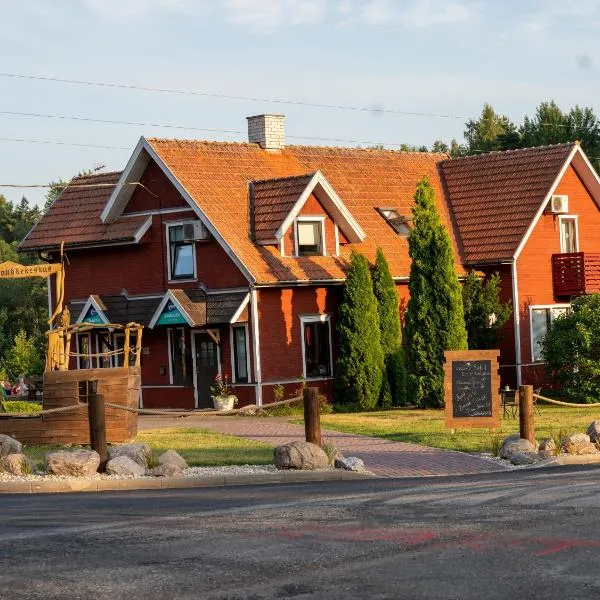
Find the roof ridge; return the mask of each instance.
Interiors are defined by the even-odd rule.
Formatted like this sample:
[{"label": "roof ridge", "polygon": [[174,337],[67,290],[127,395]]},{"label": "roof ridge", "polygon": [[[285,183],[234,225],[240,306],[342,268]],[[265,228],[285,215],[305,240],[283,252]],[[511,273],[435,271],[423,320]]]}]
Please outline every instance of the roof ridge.
[{"label": "roof ridge", "polygon": [[560,143],[526,147],[524,148],[519,148],[504,150],[495,150],[478,154],[455,157],[451,157],[441,162],[446,163],[459,161],[476,159],[493,155],[505,155],[535,151],[540,151],[562,147],[572,147],[581,145],[579,140],[575,140],[570,142],[560,142]]},{"label": "roof ridge", "polygon": [[96,173],[80,175],[73,176],[70,181],[85,179],[104,177],[108,176],[121,175],[123,171],[121,170],[116,170],[100,173]]}]

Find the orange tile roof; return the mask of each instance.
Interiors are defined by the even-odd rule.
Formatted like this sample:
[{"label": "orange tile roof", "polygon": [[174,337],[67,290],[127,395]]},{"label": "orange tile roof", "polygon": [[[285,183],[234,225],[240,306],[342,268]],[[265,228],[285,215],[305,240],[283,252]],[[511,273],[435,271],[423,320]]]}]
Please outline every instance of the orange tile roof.
[{"label": "orange tile roof", "polygon": [[542,202],[576,143],[570,143],[500,152],[443,161],[441,166],[451,206],[460,234],[466,264],[473,264],[511,260]]},{"label": "orange tile roof", "polygon": [[[149,144],[210,220],[231,248],[259,283],[272,283],[292,281],[344,279],[350,246],[343,246],[341,256],[281,257],[276,247],[259,247],[252,241],[249,228],[239,225],[248,223],[248,186],[252,181],[302,176],[320,170],[365,232],[366,237],[363,243],[351,246],[373,260],[377,246],[384,250],[394,277],[408,277],[410,268],[407,239],[397,235],[375,208],[379,207],[396,208],[401,215],[410,215],[416,186],[423,176],[429,176],[435,190],[442,217],[454,237],[447,206],[444,199],[438,164],[447,154],[411,153],[395,151],[323,147],[288,146],[282,152],[268,152],[254,144],[150,139]],[[462,273],[462,266],[457,259],[457,269]]]},{"label": "orange tile roof", "polygon": [[148,218],[143,216],[121,218],[110,224],[103,224],[100,219],[100,215],[120,177],[120,172],[114,172],[87,176],[75,177],[63,191],[59,198],[47,211],[18,247],[22,250],[38,250],[56,248],[64,241],[65,247],[114,242],[133,242],[136,234]]}]

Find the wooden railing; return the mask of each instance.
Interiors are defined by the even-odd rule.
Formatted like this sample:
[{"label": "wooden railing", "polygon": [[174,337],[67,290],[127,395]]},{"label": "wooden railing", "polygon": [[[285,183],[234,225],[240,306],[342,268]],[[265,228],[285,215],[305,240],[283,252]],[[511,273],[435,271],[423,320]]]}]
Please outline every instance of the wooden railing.
[{"label": "wooden railing", "polygon": [[552,267],[555,296],[569,297],[600,292],[600,254],[595,254],[580,252],[574,253],[553,254],[552,258]]}]

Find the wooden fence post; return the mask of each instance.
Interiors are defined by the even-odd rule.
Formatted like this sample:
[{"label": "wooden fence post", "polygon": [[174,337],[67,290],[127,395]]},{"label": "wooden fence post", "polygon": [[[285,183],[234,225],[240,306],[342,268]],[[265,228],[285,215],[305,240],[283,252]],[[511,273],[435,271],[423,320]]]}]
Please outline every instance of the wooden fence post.
[{"label": "wooden fence post", "polygon": [[104,472],[107,461],[107,446],[105,416],[105,401],[103,396],[96,393],[88,394],[88,415],[90,434],[90,441],[91,449],[96,451],[100,456],[100,463],[98,468],[98,472]]},{"label": "wooden fence post", "polygon": [[533,399],[533,386],[529,385],[523,385],[519,387],[519,409],[520,431],[520,437],[529,441],[533,444],[535,444],[534,410]]},{"label": "wooden fence post", "polygon": [[304,407],[304,412],[305,434],[306,441],[321,446],[320,404],[318,394],[318,388],[312,387],[304,389],[303,393]]}]

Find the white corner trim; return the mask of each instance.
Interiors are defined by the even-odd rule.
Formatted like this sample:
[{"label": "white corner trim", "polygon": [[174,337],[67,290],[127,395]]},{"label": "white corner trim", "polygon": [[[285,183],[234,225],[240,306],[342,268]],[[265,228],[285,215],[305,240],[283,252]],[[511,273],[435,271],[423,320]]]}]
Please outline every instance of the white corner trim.
[{"label": "white corner trim", "polygon": [[236,323],[239,318],[241,314],[248,304],[250,299],[250,293],[248,293],[242,301],[229,322],[232,324]]},{"label": "white corner trim", "polygon": [[[332,333],[331,320],[331,315],[327,313],[323,314],[306,315],[304,314],[299,315],[300,321],[301,348],[302,350],[302,368],[303,378],[307,380],[317,379],[325,377],[331,377],[333,373]],[[329,352],[330,374],[326,376],[308,377],[306,371],[305,345],[304,336],[304,327],[305,323],[310,323],[313,322],[328,323],[329,345]]]},{"label": "white corner trim", "polygon": [[172,293],[171,290],[167,290],[155,312],[148,326],[149,329],[153,329],[155,327],[156,323],[169,300],[173,302],[180,312],[190,327],[194,327],[194,321]]},{"label": "white corner trim", "polygon": [[289,213],[274,235],[280,241],[285,233],[295,220],[300,211],[315,188],[320,185],[335,211],[346,224],[346,230],[342,227],[343,232],[349,240],[354,243],[362,242],[367,237],[365,233],[332,187],[321,172],[317,170]]},{"label": "white corner trim", "polygon": [[251,312],[253,347],[254,369],[256,388],[256,406],[262,406],[262,379],[260,353],[259,322],[257,303],[257,292],[256,288],[252,287],[250,292]]},{"label": "white corner trim", "polygon": [[560,249],[561,253],[565,253],[563,250],[564,239],[562,223],[567,220],[573,220],[575,224],[575,245],[576,247],[575,252],[579,252],[579,242],[578,219],[578,215],[565,214],[567,215],[559,215],[559,231]]},{"label": "white corner trim", "polygon": [[516,258],[514,258],[511,265],[512,275],[512,293],[514,330],[515,344],[516,381],[518,386],[520,386],[522,381],[521,362],[521,346],[520,323],[520,311],[518,287],[518,282],[517,263]]},{"label": "white corner trim", "polygon": [[334,223],[334,227],[335,245],[335,255],[339,257],[340,251],[339,230],[337,223]]},{"label": "white corner trim", "polygon": [[83,320],[92,305],[95,310],[96,310],[100,317],[103,323],[108,325],[110,322],[103,311],[95,300],[92,295],[90,295],[83,308],[75,324],[80,324],[84,322]]},{"label": "white corner trim", "polygon": [[552,184],[523,237],[512,258],[516,260],[519,256],[535,228],[545,209],[552,195],[553,195],[577,152],[580,151],[580,147],[575,145],[568,156]]},{"label": "white corner trim", "polygon": [[140,227],[136,233],[134,237],[134,239],[135,243],[139,243],[139,242],[145,234],[150,228],[152,224],[152,215],[150,215],[146,220]]}]

